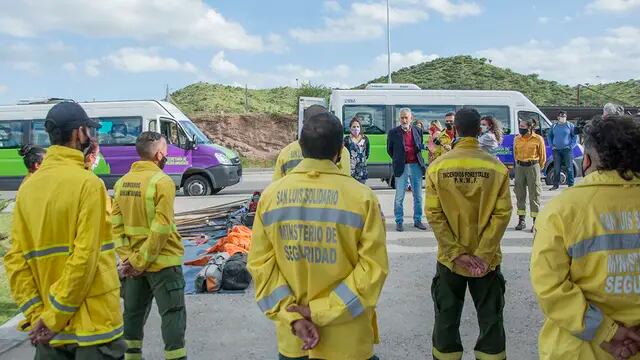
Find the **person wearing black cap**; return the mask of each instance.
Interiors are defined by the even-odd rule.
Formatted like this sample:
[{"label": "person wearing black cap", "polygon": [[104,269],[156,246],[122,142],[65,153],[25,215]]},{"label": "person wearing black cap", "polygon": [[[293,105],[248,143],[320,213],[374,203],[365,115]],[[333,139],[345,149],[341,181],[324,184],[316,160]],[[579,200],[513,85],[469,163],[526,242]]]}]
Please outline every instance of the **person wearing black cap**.
[{"label": "person wearing black cap", "polygon": [[35,359],[121,359],[124,355],[127,345],[121,339],[123,332],[123,320],[119,302],[120,288],[110,224],[105,213],[109,202],[104,183],[92,172],[86,171],[83,151],[91,143],[91,131],[100,125],[88,116],[78,103],[64,102],[55,105],[47,114],[45,125],[51,143],[41,167],[19,189],[13,218],[11,247],[4,258],[12,295],[25,317],[19,328],[28,332],[32,342],[36,347]]},{"label": "person wearing black cap", "polygon": [[[303,159],[301,147],[297,139],[281,150],[277,158],[272,179],[272,181],[279,180],[293,170]],[[350,153],[345,147],[343,149],[338,159],[338,163],[337,165],[341,172],[351,177]],[[304,110],[304,118],[303,122],[318,114],[329,112],[324,106],[318,105],[313,105]]]},{"label": "person wearing black cap", "polygon": [[549,131],[547,140],[553,151],[554,175],[553,180],[554,186],[549,190],[556,190],[559,188],[562,166],[566,167],[567,171],[567,185],[570,187],[574,185],[573,150],[577,143],[577,133],[573,124],[567,121],[567,113],[564,111],[560,111],[556,122]]}]

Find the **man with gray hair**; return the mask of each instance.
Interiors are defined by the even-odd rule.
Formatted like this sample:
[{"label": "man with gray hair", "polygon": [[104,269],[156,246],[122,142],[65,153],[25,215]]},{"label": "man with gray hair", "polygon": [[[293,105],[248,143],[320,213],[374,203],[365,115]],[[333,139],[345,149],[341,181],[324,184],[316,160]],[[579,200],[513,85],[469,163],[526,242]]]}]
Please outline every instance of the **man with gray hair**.
[{"label": "man with gray hair", "polygon": [[603,110],[603,118],[604,118],[615,115],[620,116],[624,116],[624,109],[625,108],[620,105],[612,103],[608,103],[604,105]]},{"label": "man with gray hair", "polygon": [[387,151],[392,160],[393,175],[395,179],[395,185],[396,191],[394,207],[394,212],[397,231],[404,231],[403,223],[404,215],[404,208],[403,204],[408,181],[410,183],[413,193],[414,205],[414,227],[422,230],[426,230],[426,226],[422,223],[422,179],[426,170],[426,166],[421,151],[425,149],[423,141],[423,133],[421,129],[411,125],[413,118],[411,109],[404,108],[399,110],[399,119],[400,125],[390,130],[387,139]]}]

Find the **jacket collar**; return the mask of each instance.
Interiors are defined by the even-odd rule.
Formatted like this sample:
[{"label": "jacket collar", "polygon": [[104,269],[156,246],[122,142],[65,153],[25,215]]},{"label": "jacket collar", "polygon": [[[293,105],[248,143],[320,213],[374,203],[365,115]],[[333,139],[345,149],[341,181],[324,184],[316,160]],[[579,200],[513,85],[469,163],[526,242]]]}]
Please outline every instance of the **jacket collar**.
[{"label": "jacket collar", "polygon": [[55,145],[51,145],[47,150],[47,152],[43,161],[43,166],[46,166],[50,164],[61,163],[66,163],[73,166],[77,166],[84,169],[84,157],[83,153],[79,150],[71,148],[65,146]]},{"label": "jacket collar", "polygon": [[605,185],[622,186],[640,186],[640,178],[635,177],[629,181],[622,179],[614,169],[609,171],[598,171],[591,173],[584,177],[582,181],[576,185],[576,187],[599,186]]},{"label": "jacket collar", "polygon": [[140,161],[134,162],[131,167],[131,171],[133,172],[152,171],[157,171],[161,170],[155,163],[151,161],[142,160]]},{"label": "jacket collar", "polygon": [[330,160],[323,160],[304,158],[294,169],[291,173],[311,173],[336,174],[343,175],[335,164]]},{"label": "jacket collar", "polygon": [[477,138],[471,137],[459,137],[456,142],[454,148],[459,149],[457,148],[464,149],[473,149],[480,148],[479,142]]}]

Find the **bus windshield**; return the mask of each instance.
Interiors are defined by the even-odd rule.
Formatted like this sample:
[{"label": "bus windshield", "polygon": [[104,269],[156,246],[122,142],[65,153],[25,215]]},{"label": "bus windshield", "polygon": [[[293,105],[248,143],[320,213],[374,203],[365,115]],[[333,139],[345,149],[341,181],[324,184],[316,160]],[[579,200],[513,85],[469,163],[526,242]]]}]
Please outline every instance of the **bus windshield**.
[{"label": "bus windshield", "polygon": [[213,144],[213,142],[194,124],[190,121],[180,121],[180,123],[187,133],[194,138],[197,144]]}]

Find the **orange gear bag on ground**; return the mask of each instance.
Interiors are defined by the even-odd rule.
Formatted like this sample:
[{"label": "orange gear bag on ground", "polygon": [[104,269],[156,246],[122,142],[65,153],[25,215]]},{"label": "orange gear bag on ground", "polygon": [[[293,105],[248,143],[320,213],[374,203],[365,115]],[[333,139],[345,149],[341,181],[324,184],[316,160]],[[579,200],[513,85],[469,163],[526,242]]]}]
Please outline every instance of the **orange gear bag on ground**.
[{"label": "orange gear bag on ground", "polygon": [[251,246],[252,230],[245,226],[234,226],[229,232],[226,237],[221,238],[215,245],[207,250],[207,253],[226,252],[231,256],[239,252],[247,254],[249,251]]},{"label": "orange gear bag on ground", "polygon": [[[232,256],[237,253],[241,253],[248,254],[251,244],[252,230],[245,226],[234,226],[228,233],[226,237],[220,238],[215,245],[207,249],[205,253],[210,254],[222,252],[225,252]],[[193,260],[185,261],[184,265],[201,266],[206,266],[213,256],[209,255],[203,255],[198,258]]]}]

